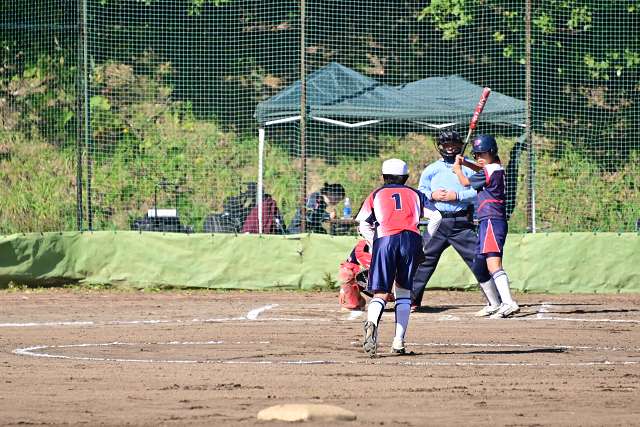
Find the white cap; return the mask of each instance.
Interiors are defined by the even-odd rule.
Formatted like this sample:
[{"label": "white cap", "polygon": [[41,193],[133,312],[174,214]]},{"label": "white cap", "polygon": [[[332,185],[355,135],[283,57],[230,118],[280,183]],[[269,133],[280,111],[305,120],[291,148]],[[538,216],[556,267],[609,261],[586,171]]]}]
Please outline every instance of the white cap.
[{"label": "white cap", "polygon": [[382,166],[382,175],[406,175],[408,174],[407,170],[407,166],[405,162],[397,158],[393,158],[385,161]]}]

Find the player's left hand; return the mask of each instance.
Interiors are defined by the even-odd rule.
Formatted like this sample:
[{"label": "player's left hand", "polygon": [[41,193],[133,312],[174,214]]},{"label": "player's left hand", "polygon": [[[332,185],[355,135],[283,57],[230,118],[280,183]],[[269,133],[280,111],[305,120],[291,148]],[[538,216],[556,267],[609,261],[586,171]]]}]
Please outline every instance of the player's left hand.
[{"label": "player's left hand", "polygon": [[462,169],[462,163],[464,160],[464,159],[461,155],[457,155],[454,163],[452,169],[453,172],[457,174],[457,173],[461,173]]}]

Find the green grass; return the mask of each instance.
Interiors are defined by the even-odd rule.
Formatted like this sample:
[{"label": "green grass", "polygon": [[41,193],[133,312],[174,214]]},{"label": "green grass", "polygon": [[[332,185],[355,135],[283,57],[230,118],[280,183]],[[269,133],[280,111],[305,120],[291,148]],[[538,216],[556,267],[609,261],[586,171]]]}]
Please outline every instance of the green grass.
[{"label": "green grass", "polygon": [[[134,130],[125,126],[118,136],[101,137],[95,134],[92,167],[92,203],[94,210],[94,229],[128,229],[131,222],[153,208],[155,185],[160,182],[178,184],[179,214],[183,224],[192,224],[198,232],[206,215],[222,211],[222,203],[226,197],[238,194],[241,182],[258,181],[258,141],[256,136],[224,132],[213,122],[194,119],[189,113],[188,105],[177,105],[163,110],[154,123]],[[615,172],[607,172],[575,149],[558,150],[559,140],[552,150],[538,149],[535,162],[536,216],[538,231],[633,231],[640,212],[640,170],[636,153]],[[33,131],[28,139],[23,133],[0,131],[9,151],[0,157],[0,196],[3,201],[0,211],[0,228],[3,233],[76,230],[77,158],[74,145],[66,146],[54,145]],[[432,137],[416,134],[398,136],[359,134],[354,144],[367,156],[313,152],[307,159],[307,194],[320,188],[324,182],[343,184],[352,203],[352,214],[356,213],[367,195],[381,185],[380,164],[388,158],[398,157],[407,161],[410,174],[408,184],[417,187],[424,166],[440,157],[433,147]],[[300,203],[300,159],[279,144],[276,136],[267,139],[264,160],[264,190],[276,199],[288,225]],[[510,221],[510,231],[516,233],[527,232],[527,211],[526,155],[520,158],[516,206]],[[503,165],[509,162],[509,152],[516,138],[498,138]],[[158,188],[158,208],[173,207],[174,193]],[[88,183],[85,163],[83,184],[86,208]],[[340,204],[334,208],[339,213],[343,210]]]},{"label": "green grass", "polygon": [[0,160],[0,198],[2,202],[0,209],[0,229],[4,235],[21,232],[74,230],[76,211],[76,186],[75,153],[68,149],[57,149],[41,139],[28,140],[19,134],[1,135],[2,139],[9,142],[11,153],[3,156]]},{"label": "green grass", "polygon": [[640,216],[640,192],[637,187],[640,177],[637,154],[633,153],[630,161],[621,163],[621,169],[615,172],[607,172],[584,156],[574,150],[567,150],[565,156],[560,160],[552,158],[548,152],[538,157],[536,163],[536,196],[538,213],[537,217],[540,229],[544,231],[634,231],[635,222]]}]

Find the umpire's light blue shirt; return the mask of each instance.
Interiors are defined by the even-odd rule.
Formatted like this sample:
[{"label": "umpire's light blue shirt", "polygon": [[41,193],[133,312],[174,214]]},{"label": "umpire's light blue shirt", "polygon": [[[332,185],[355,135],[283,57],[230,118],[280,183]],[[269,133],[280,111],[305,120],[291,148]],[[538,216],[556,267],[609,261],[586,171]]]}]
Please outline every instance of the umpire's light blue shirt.
[{"label": "umpire's light blue shirt", "polygon": [[[467,205],[477,200],[477,191],[469,187],[462,186],[456,174],[452,172],[453,163],[447,163],[442,158],[429,165],[422,173],[418,189],[424,193],[434,204],[437,209],[442,212],[457,212],[466,208]],[[457,201],[451,202],[437,201],[433,201],[432,196],[432,191],[443,189],[449,191],[455,191],[457,194]],[[474,171],[464,165],[462,169],[464,176],[469,177],[475,173]],[[471,160],[465,157],[469,161]]]}]

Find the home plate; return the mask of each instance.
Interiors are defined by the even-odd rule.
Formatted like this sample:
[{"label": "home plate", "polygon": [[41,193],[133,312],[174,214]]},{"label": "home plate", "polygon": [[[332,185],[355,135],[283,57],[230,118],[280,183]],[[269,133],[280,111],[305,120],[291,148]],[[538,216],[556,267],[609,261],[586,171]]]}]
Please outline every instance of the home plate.
[{"label": "home plate", "polygon": [[356,419],[356,414],[342,408],[330,405],[306,404],[285,404],[283,405],[278,405],[267,408],[259,412],[257,418],[261,420],[305,421],[326,421],[341,420],[350,421]]}]

